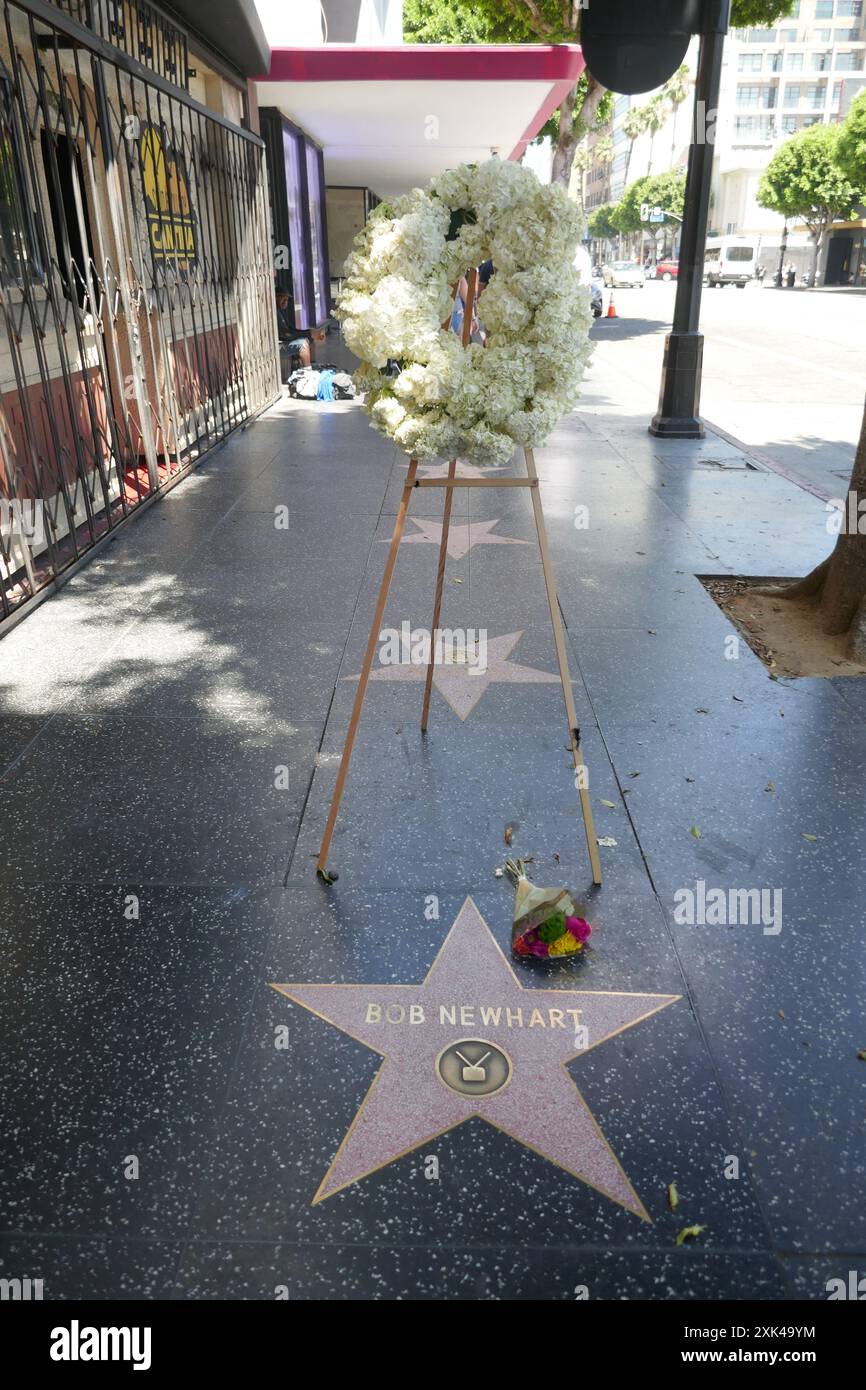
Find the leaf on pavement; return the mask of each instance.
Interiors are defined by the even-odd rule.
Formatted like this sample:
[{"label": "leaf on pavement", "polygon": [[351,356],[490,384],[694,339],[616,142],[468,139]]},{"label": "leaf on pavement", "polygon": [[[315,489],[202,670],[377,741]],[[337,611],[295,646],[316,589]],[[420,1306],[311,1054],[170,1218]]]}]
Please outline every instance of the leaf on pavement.
[{"label": "leaf on pavement", "polygon": [[696,1238],[706,1229],[704,1226],[696,1224],[682,1229],[676,1237],[676,1244],[679,1248],[687,1239]]}]

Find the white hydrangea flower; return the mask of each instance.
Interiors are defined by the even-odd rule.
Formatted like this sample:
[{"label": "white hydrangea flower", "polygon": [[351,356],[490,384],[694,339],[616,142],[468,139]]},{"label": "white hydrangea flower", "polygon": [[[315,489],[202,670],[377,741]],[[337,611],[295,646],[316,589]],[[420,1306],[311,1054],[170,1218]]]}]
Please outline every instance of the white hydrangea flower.
[{"label": "white hydrangea flower", "polygon": [[[359,234],[345,267],[345,282],[338,309],[347,346],[362,359],[355,380],[372,423],[406,453],[417,458],[460,457],[482,464],[507,464],[516,444],[540,444],[576,400],[589,353],[589,297],[571,266],[582,225],[579,211],[560,187],[541,185],[530,169],[494,158],[476,166],[461,166],[438,175],[425,190],[417,189],[377,208]],[[489,338],[486,350],[473,343],[466,350],[448,327],[455,283],[468,267],[491,257],[497,270],[481,300],[480,311]],[[388,361],[398,362],[398,374],[386,375]]]}]

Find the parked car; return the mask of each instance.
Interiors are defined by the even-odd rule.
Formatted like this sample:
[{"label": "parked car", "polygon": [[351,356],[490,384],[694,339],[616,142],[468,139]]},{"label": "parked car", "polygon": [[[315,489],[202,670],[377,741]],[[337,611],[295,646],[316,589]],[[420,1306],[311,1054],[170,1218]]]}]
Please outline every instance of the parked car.
[{"label": "parked car", "polygon": [[597,275],[596,270],[592,265],[588,252],[584,248],[579,246],[576,251],[573,265],[579,276],[582,284],[590,286],[590,300],[592,315],[596,318],[600,317],[603,311],[602,294],[603,280]]},{"label": "parked car", "polygon": [[678,278],[678,260],[674,259],[662,259],[656,264],[655,271],[655,278],[667,281]]},{"label": "parked car", "polygon": [[635,261],[616,261],[603,267],[604,283],[612,288],[633,287],[643,288],[645,283],[645,273],[642,266]]},{"label": "parked car", "polygon": [[591,282],[591,310],[594,318],[598,318],[602,316],[603,310],[603,294],[602,294],[604,282],[602,277],[593,275]]}]

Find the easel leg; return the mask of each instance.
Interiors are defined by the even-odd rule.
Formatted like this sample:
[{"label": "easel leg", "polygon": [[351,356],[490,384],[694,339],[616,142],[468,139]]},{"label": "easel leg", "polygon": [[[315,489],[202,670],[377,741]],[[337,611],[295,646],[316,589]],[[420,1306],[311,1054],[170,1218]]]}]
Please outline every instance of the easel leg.
[{"label": "easel leg", "polygon": [[[427,730],[435,660],[435,643],[440,621],[452,503],[454,488],[446,487],[443,513],[431,635],[430,656],[427,669],[421,720],[421,731],[425,734]],[[456,459],[451,459],[449,463],[447,476],[449,481],[456,476]]]},{"label": "easel leg", "polygon": [[348,770],[388,595],[399,548],[401,542],[418,465],[417,460],[411,459],[396,519],[363,664],[353,705],[330,809],[316,866],[317,872],[325,871],[331,841]]},{"label": "easel leg", "polygon": [[[552,563],[548,547],[546,529],[539,491],[537,486],[530,489],[541,558],[567,717],[575,771],[578,776],[578,790],[594,884],[602,884],[602,874],[589,791],[585,784],[586,777],[578,731],[566,646],[559,609]],[[537,481],[537,475],[532,448],[525,448],[524,452],[528,477]]]}]

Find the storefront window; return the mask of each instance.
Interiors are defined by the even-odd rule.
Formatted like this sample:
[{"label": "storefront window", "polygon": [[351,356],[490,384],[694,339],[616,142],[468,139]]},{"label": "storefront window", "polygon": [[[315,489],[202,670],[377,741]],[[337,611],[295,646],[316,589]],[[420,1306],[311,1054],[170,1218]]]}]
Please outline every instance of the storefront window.
[{"label": "storefront window", "polygon": [[321,151],[309,141],[305,151],[308,195],[312,277],[315,318],[317,324],[322,324],[329,314],[328,267],[325,243],[323,208],[323,192],[321,170]]},{"label": "storefront window", "polygon": [[304,230],[304,181],[302,167],[302,138],[299,131],[284,123],[283,130],[283,142],[291,274],[295,322],[296,326],[309,326],[312,322],[312,304],[308,288],[307,263]]},{"label": "storefront window", "polygon": [[275,287],[288,292],[291,300],[292,327],[305,330],[322,324],[330,313],[330,287],[326,224],[324,170],[321,149],[303,130],[285,117],[276,107],[261,107],[260,113],[261,128],[266,147],[275,249]]}]

